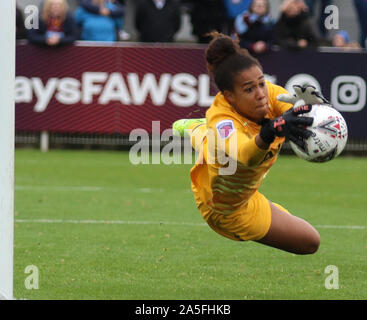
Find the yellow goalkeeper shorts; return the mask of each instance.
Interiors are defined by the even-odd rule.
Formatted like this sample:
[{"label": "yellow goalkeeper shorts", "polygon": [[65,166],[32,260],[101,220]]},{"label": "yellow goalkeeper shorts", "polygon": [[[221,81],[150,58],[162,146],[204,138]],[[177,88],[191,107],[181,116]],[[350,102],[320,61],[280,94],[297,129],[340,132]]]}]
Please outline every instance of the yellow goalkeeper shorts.
[{"label": "yellow goalkeeper shorts", "polygon": [[[260,240],[266,235],[270,227],[271,221],[271,209],[269,201],[264,195],[257,191],[253,195],[246,204],[239,211],[232,214],[226,215],[219,213],[215,213],[201,201],[193,186],[194,197],[201,214],[211,228],[219,234],[230,239],[237,241]],[[275,203],[272,203],[285,212],[289,213],[285,208]]]}]

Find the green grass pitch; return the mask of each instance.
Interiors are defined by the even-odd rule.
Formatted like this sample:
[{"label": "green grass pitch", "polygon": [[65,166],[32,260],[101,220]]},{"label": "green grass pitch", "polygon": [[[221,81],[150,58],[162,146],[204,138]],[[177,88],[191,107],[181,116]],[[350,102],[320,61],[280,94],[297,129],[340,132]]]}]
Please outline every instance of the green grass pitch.
[{"label": "green grass pitch", "polygon": [[[218,235],[205,224],[196,208],[190,189],[189,164],[163,165],[131,165],[127,152],[109,151],[53,151],[42,153],[36,150],[17,149],[15,155],[14,298],[30,299],[234,299],[367,299],[367,158],[341,157],[325,164],[312,164],[292,156],[281,155],[263,183],[261,190],[269,199],[281,204],[294,214],[300,216],[316,226],[321,236],[321,245],[316,255],[298,256],[251,242],[242,243],[229,240]],[[330,265],[337,266],[339,289],[327,289],[325,285],[330,275],[324,271]],[[38,289],[26,289],[27,278],[35,273],[24,273],[29,265],[36,266],[38,271]]]}]

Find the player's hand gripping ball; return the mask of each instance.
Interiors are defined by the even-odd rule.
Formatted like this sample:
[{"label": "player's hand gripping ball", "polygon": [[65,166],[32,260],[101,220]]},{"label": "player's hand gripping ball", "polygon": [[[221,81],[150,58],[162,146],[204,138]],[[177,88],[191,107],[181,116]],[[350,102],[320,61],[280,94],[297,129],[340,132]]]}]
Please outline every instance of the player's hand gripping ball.
[{"label": "player's hand gripping ball", "polygon": [[297,156],[311,162],[326,162],[331,160],[338,156],[344,149],[348,138],[348,132],[347,125],[342,115],[335,109],[329,105],[319,104],[314,104],[310,112],[303,114],[299,116],[314,117],[313,124],[305,128],[313,133],[310,136],[304,140],[303,148],[290,141],[291,147]]}]

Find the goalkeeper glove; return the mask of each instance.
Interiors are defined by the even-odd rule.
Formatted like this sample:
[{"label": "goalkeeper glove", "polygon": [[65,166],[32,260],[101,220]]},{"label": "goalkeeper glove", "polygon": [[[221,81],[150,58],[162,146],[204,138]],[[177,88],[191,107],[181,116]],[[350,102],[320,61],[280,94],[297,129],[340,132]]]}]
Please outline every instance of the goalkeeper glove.
[{"label": "goalkeeper glove", "polygon": [[312,109],[312,105],[308,104],[309,105],[304,105],[290,109],[282,114],[282,115],[272,120],[266,119],[263,121],[261,130],[260,131],[260,136],[265,143],[269,144],[273,142],[276,136],[279,137],[286,137],[293,142],[302,148],[304,148],[304,143],[303,139],[306,139],[312,135],[312,132],[304,128],[313,124],[313,117],[298,117],[298,115],[310,112]]},{"label": "goalkeeper glove", "polygon": [[296,107],[306,104],[329,104],[330,106],[330,102],[323,97],[321,93],[317,91],[315,87],[310,85],[298,86],[300,85],[295,85],[293,86],[295,93],[294,95],[288,94],[281,94],[277,96],[277,100],[284,102],[293,104]]}]

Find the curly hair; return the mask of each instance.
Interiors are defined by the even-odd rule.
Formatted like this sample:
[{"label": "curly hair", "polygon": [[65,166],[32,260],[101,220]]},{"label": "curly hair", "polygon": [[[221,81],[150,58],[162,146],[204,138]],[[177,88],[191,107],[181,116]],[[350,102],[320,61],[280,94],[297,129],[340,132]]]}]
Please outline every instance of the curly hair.
[{"label": "curly hair", "polygon": [[205,55],[208,72],[214,79],[214,81],[219,90],[223,92],[225,90],[233,91],[234,87],[234,78],[237,74],[254,66],[258,66],[262,71],[262,67],[258,60],[252,56],[250,54],[246,49],[240,47],[238,39],[234,39],[216,31],[214,31],[208,34],[212,38],[206,50]]}]

